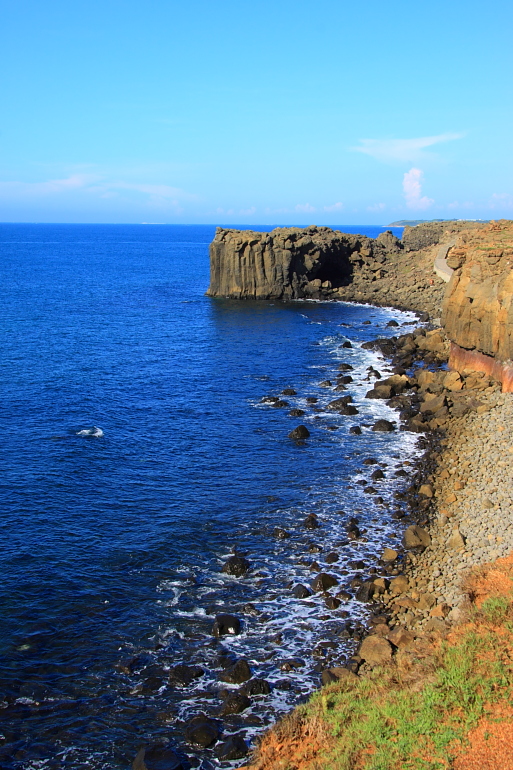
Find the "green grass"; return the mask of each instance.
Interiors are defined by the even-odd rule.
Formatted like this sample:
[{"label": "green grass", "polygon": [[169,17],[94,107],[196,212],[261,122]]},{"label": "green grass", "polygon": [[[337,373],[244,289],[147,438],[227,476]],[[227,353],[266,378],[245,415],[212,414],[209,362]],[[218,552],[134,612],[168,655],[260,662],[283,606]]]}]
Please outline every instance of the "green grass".
[{"label": "green grass", "polygon": [[[424,685],[414,689],[407,681],[401,683],[401,674],[393,668],[374,670],[368,677],[350,685],[335,684],[321,690],[305,708],[305,717],[321,716],[333,740],[323,759],[326,770],[353,770],[356,756],[369,749],[364,766],[366,770],[436,770],[449,767],[452,758],[485,711],[486,704],[511,696],[511,672],[503,666],[501,652],[505,641],[489,630],[481,634],[469,631],[455,647],[444,644],[437,654],[435,672]],[[480,611],[483,620],[494,623],[506,618],[512,607],[506,599],[489,599]]]}]

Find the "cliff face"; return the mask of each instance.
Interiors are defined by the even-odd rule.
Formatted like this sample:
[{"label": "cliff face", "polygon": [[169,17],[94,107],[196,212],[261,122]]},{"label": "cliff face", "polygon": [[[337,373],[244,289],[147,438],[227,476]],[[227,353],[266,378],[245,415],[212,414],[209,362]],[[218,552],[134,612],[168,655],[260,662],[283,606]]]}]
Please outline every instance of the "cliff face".
[{"label": "cliff face", "polygon": [[451,367],[459,370],[474,369],[487,372],[503,382],[504,391],[513,388],[513,371],[511,367],[513,356],[513,222],[501,221],[480,229],[461,233],[454,247],[449,251],[447,262],[455,271],[448,285],[441,320],[447,335],[453,344],[450,361]]},{"label": "cliff face", "polygon": [[400,250],[401,246],[397,238],[387,231],[374,240],[363,236],[346,234],[323,227],[302,228],[278,228],[268,233],[217,228],[215,237],[210,247],[210,285],[207,295],[246,299],[293,299],[306,297],[317,298],[336,295],[339,288],[348,285],[351,281],[354,270],[365,263],[378,265],[388,251]]}]

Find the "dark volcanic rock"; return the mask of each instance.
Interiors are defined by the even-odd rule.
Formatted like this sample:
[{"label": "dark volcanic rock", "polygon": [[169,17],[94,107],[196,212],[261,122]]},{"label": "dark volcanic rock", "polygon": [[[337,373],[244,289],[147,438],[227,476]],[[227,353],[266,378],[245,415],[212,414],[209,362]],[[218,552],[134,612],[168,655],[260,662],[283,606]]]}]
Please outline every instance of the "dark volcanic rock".
[{"label": "dark volcanic rock", "polygon": [[234,761],[242,758],[248,754],[248,748],[244,739],[240,734],[230,735],[228,739],[222,743],[216,748],[215,753],[220,761]]},{"label": "dark volcanic rock", "polygon": [[214,720],[202,714],[195,717],[188,722],[185,729],[185,734],[188,741],[203,748],[209,748],[218,740],[220,732],[218,723]]},{"label": "dark volcanic rock", "polygon": [[293,588],[292,592],[295,597],[299,599],[303,599],[311,596],[312,592],[302,584],[298,584]]},{"label": "dark volcanic rock", "polygon": [[236,663],[225,670],[220,676],[220,680],[233,684],[240,684],[250,679],[252,675],[251,670],[246,660],[240,658]]},{"label": "dark volcanic rock", "polygon": [[357,435],[361,435],[362,433],[362,431],[360,427],[358,426],[352,426],[349,431],[352,434]]},{"label": "dark volcanic rock", "polygon": [[231,693],[226,697],[222,706],[219,712],[219,716],[226,716],[235,714],[239,714],[251,706],[251,701],[249,697],[239,692]]},{"label": "dark volcanic rock", "polygon": [[243,557],[235,555],[229,558],[223,566],[222,572],[228,574],[238,577],[240,577],[246,574],[250,567],[249,561]]},{"label": "dark volcanic rock", "polygon": [[304,410],[303,410],[299,408],[294,408],[289,411],[289,415],[295,417],[299,417],[304,415],[305,414]]},{"label": "dark volcanic rock", "polygon": [[290,396],[294,396],[298,394],[297,393],[293,388],[287,388],[282,391],[282,395]]},{"label": "dark volcanic rock", "polygon": [[244,684],[240,691],[249,696],[266,695],[271,692],[271,688],[269,684],[265,679],[259,678],[254,678]]},{"label": "dark volcanic rock", "polygon": [[321,592],[326,591],[332,587],[338,584],[338,580],[333,576],[327,573],[319,573],[316,577],[312,582],[312,589],[316,592]]},{"label": "dark volcanic rock", "polygon": [[225,635],[236,635],[240,634],[241,628],[241,622],[237,617],[229,614],[218,614],[215,619],[212,630],[212,634],[217,637]]},{"label": "dark volcanic rock", "polygon": [[395,430],[394,424],[389,421],[384,419],[381,419],[376,421],[371,429],[376,432],[391,432]]},{"label": "dark volcanic rock", "polygon": [[278,527],[276,527],[273,532],[274,537],[278,539],[285,539],[289,537],[290,537],[290,533],[285,530],[285,529]]},{"label": "dark volcanic rock", "polygon": [[289,438],[295,440],[309,438],[310,434],[309,430],[304,425],[300,425],[290,432],[288,435]]},{"label": "dark volcanic rock", "polygon": [[132,770],[190,770],[190,765],[188,761],[168,746],[157,746],[144,747],[139,750],[132,764]]},{"label": "dark volcanic rock", "polygon": [[205,673],[202,667],[196,666],[190,666],[183,664],[178,664],[171,669],[169,673],[169,679],[171,684],[176,684],[184,686],[189,686],[193,680],[199,678]]}]

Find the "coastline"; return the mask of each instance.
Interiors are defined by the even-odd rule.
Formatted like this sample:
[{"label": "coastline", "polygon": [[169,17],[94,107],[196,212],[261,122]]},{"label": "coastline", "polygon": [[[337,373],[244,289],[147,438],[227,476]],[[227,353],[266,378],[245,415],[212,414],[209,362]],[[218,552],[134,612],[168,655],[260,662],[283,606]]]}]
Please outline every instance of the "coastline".
[{"label": "coastline", "polygon": [[[347,668],[327,670],[323,675],[321,691],[311,699],[314,704],[326,698],[322,694],[351,688],[351,683],[363,681],[372,689],[377,676],[407,659],[414,669],[425,654],[425,647],[439,644],[468,620],[473,594],[472,577],[490,563],[510,553],[513,548],[513,507],[507,493],[513,449],[513,432],[510,427],[513,414],[513,397],[501,390],[501,384],[484,372],[447,370],[452,341],[436,326],[431,332],[418,331],[420,343],[416,353],[423,355],[424,360],[413,383],[418,393],[396,402],[410,428],[425,433],[425,453],[410,471],[406,496],[410,510],[403,540],[404,571],[402,575],[389,581],[380,581],[374,596],[373,612],[367,633]],[[247,770],[270,770],[282,768],[307,770],[329,766],[322,759],[324,748],[316,738],[312,724],[303,720],[303,707],[297,710],[263,737]],[[433,307],[431,293],[428,297],[429,316],[439,313],[446,283],[425,271],[421,286],[436,286],[440,304]],[[425,312],[421,298],[415,291],[397,308]],[[370,296],[360,289],[349,286],[344,299],[369,302]],[[425,251],[424,270],[432,261],[437,246]],[[398,342],[410,355],[415,339]],[[397,364],[399,351],[397,347],[388,354]],[[360,759],[354,767],[375,767]],[[375,292],[379,302],[380,292],[371,287],[371,297]],[[464,739],[456,753],[465,751]]]}]

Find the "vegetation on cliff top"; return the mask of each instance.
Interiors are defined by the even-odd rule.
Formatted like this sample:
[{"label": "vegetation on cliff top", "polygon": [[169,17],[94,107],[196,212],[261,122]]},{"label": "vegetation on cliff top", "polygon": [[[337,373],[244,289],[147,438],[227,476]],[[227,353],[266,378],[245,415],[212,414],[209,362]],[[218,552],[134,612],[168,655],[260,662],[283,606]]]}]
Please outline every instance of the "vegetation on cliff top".
[{"label": "vegetation on cliff top", "polygon": [[425,635],[398,652],[391,664],[373,669],[366,677],[346,679],[324,687],[307,704],[294,712],[264,738],[251,770],[322,770],[439,770],[443,768],[462,770],[493,768],[500,770],[511,768],[513,673],[513,555],[475,571],[467,587],[471,600],[466,621],[453,629],[447,637]]}]

